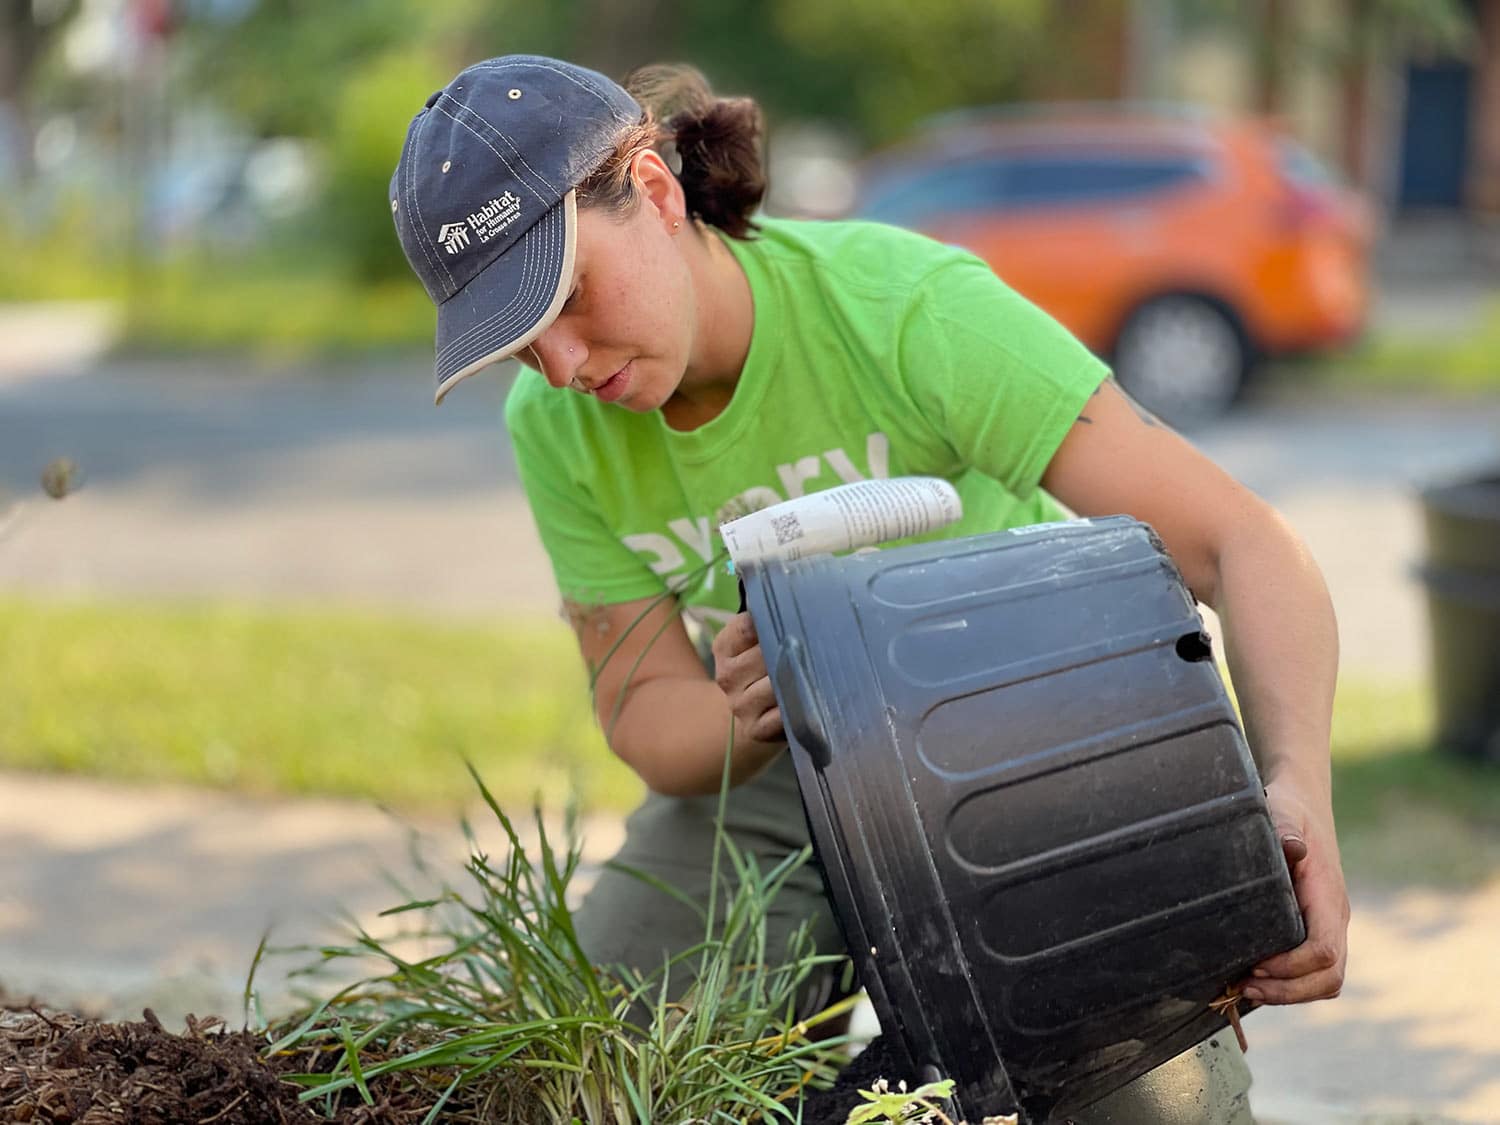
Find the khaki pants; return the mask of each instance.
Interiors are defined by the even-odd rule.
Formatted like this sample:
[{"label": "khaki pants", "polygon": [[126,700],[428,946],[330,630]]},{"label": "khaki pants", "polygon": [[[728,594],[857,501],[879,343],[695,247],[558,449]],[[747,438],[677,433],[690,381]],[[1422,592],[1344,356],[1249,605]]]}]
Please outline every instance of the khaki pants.
[{"label": "khaki pants", "polygon": [[[1075,1125],[1253,1125],[1248,1103],[1249,1071],[1232,1033],[1227,1032],[1198,1045],[1068,1119]],[[646,972],[660,968],[665,958],[703,941],[704,925],[697,914],[679,901],[624,873],[605,869],[582,903],[575,919],[582,946],[596,964],[623,964]],[[648,873],[698,902],[707,903],[719,797],[670,798],[652,794],[627,820],[625,841],[615,860],[621,864]],[[729,792],[723,824],[736,845],[767,866],[808,845],[808,835],[790,754],[784,754],[758,778]],[[783,949],[795,928],[807,919],[817,952],[844,952],[842,940],[817,869],[809,863],[795,872],[774,903],[767,924],[767,948],[771,955]],[[829,971],[807,999],[808,1014],[833,999],[837,974]]]}]

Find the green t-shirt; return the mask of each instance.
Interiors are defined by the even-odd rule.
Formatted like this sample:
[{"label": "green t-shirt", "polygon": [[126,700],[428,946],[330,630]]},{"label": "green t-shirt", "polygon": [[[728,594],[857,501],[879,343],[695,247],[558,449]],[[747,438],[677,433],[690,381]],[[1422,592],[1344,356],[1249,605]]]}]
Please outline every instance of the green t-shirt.
[{"label": "green t-shirt", "polygon": [[724,568],[718,524],[733,515],[853,480],[917,474],[953,481],[964,503],[964,518],[931,538],[969,535],[1063,518],[1062,508],[1037,486],[1045,468],[1108,369],[1057,323],[1004,284],[977,257],[917,235],[877,224],[764,220],[759,238],[726,241],[747,275],[754,303],[754,329],[744,369],[728,406],[709,422],[687,433],[670,429],[659,412],[640,414],[547,384],[540,373],[523,367],[506,401],[506,420],[529,503],[564,599],[583,605],[613,604],[676,590],[686,616],[715,630],[738,606],[737,584]]}]

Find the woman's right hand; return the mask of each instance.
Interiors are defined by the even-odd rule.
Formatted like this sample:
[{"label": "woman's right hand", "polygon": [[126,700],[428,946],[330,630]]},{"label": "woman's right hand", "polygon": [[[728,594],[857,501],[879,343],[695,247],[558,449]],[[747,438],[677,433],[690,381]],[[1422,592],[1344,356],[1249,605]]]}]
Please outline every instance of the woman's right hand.
[{"label": "woman's right hand", "polygon": [[735,723],[735,743],[737,747],[750,743],[779,746],[786,742],[782,719],[751,615],[746,611],[733,616],[714,639],[712,649],[715,665],[715,681],[728,700]]},{"label": "woman's right hand", "polygon": [[578,607],[570,614],[584,658],[593,676],[595,712],[609,745],[656,792],[674,796],[715,795],[723,784],[728,733],[732,724],[734,737],[729,779],[732,786],[752,778],[782,751],[781,721],[749,615],[737,616],[715,641],[714,656],[719,681],[710,678],[700,654],[687,635],[675,598],[656,597],[598,607]]}]

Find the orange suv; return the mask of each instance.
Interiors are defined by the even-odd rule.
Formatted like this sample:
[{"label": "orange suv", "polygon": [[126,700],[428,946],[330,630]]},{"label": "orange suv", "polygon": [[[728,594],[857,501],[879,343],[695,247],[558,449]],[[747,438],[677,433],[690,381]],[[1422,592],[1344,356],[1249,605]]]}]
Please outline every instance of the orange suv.
[{"label": "orange suv", "polygon": [[863,167],[856,217],[902,225],[975,252],[1012,286],[1052,314],[1094,351],[1112,360],[1117,377],[1138,399],[1170,421],[1185,425],[1219,413],[1235,399],[1258,359],[1338,345],[1360,332],[1369,303],[1368,260],[1372,232],[1371,209],[1298,144],[1268,122],[1124,106],[1038,107],[963,112],[935,120],[919,139],[874,157]]}]

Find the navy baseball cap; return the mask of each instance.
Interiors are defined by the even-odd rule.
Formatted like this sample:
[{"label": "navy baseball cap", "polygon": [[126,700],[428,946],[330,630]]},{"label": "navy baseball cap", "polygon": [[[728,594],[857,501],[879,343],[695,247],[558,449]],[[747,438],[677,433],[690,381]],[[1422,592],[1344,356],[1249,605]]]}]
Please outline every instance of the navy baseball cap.
[{"label": "navy baseball cap", "polygon": [[576,232],[575,188],[613,154],[621,129],[641,121],[641,107],[621,86],[597,72],[547,57],[512,55],[474,64],[429,98],[412,122],[390,188],[392,213],[404,254],[437,307],[436,350],[437,402],[461,379],[530,345],[557,317],[572,285]]}]

